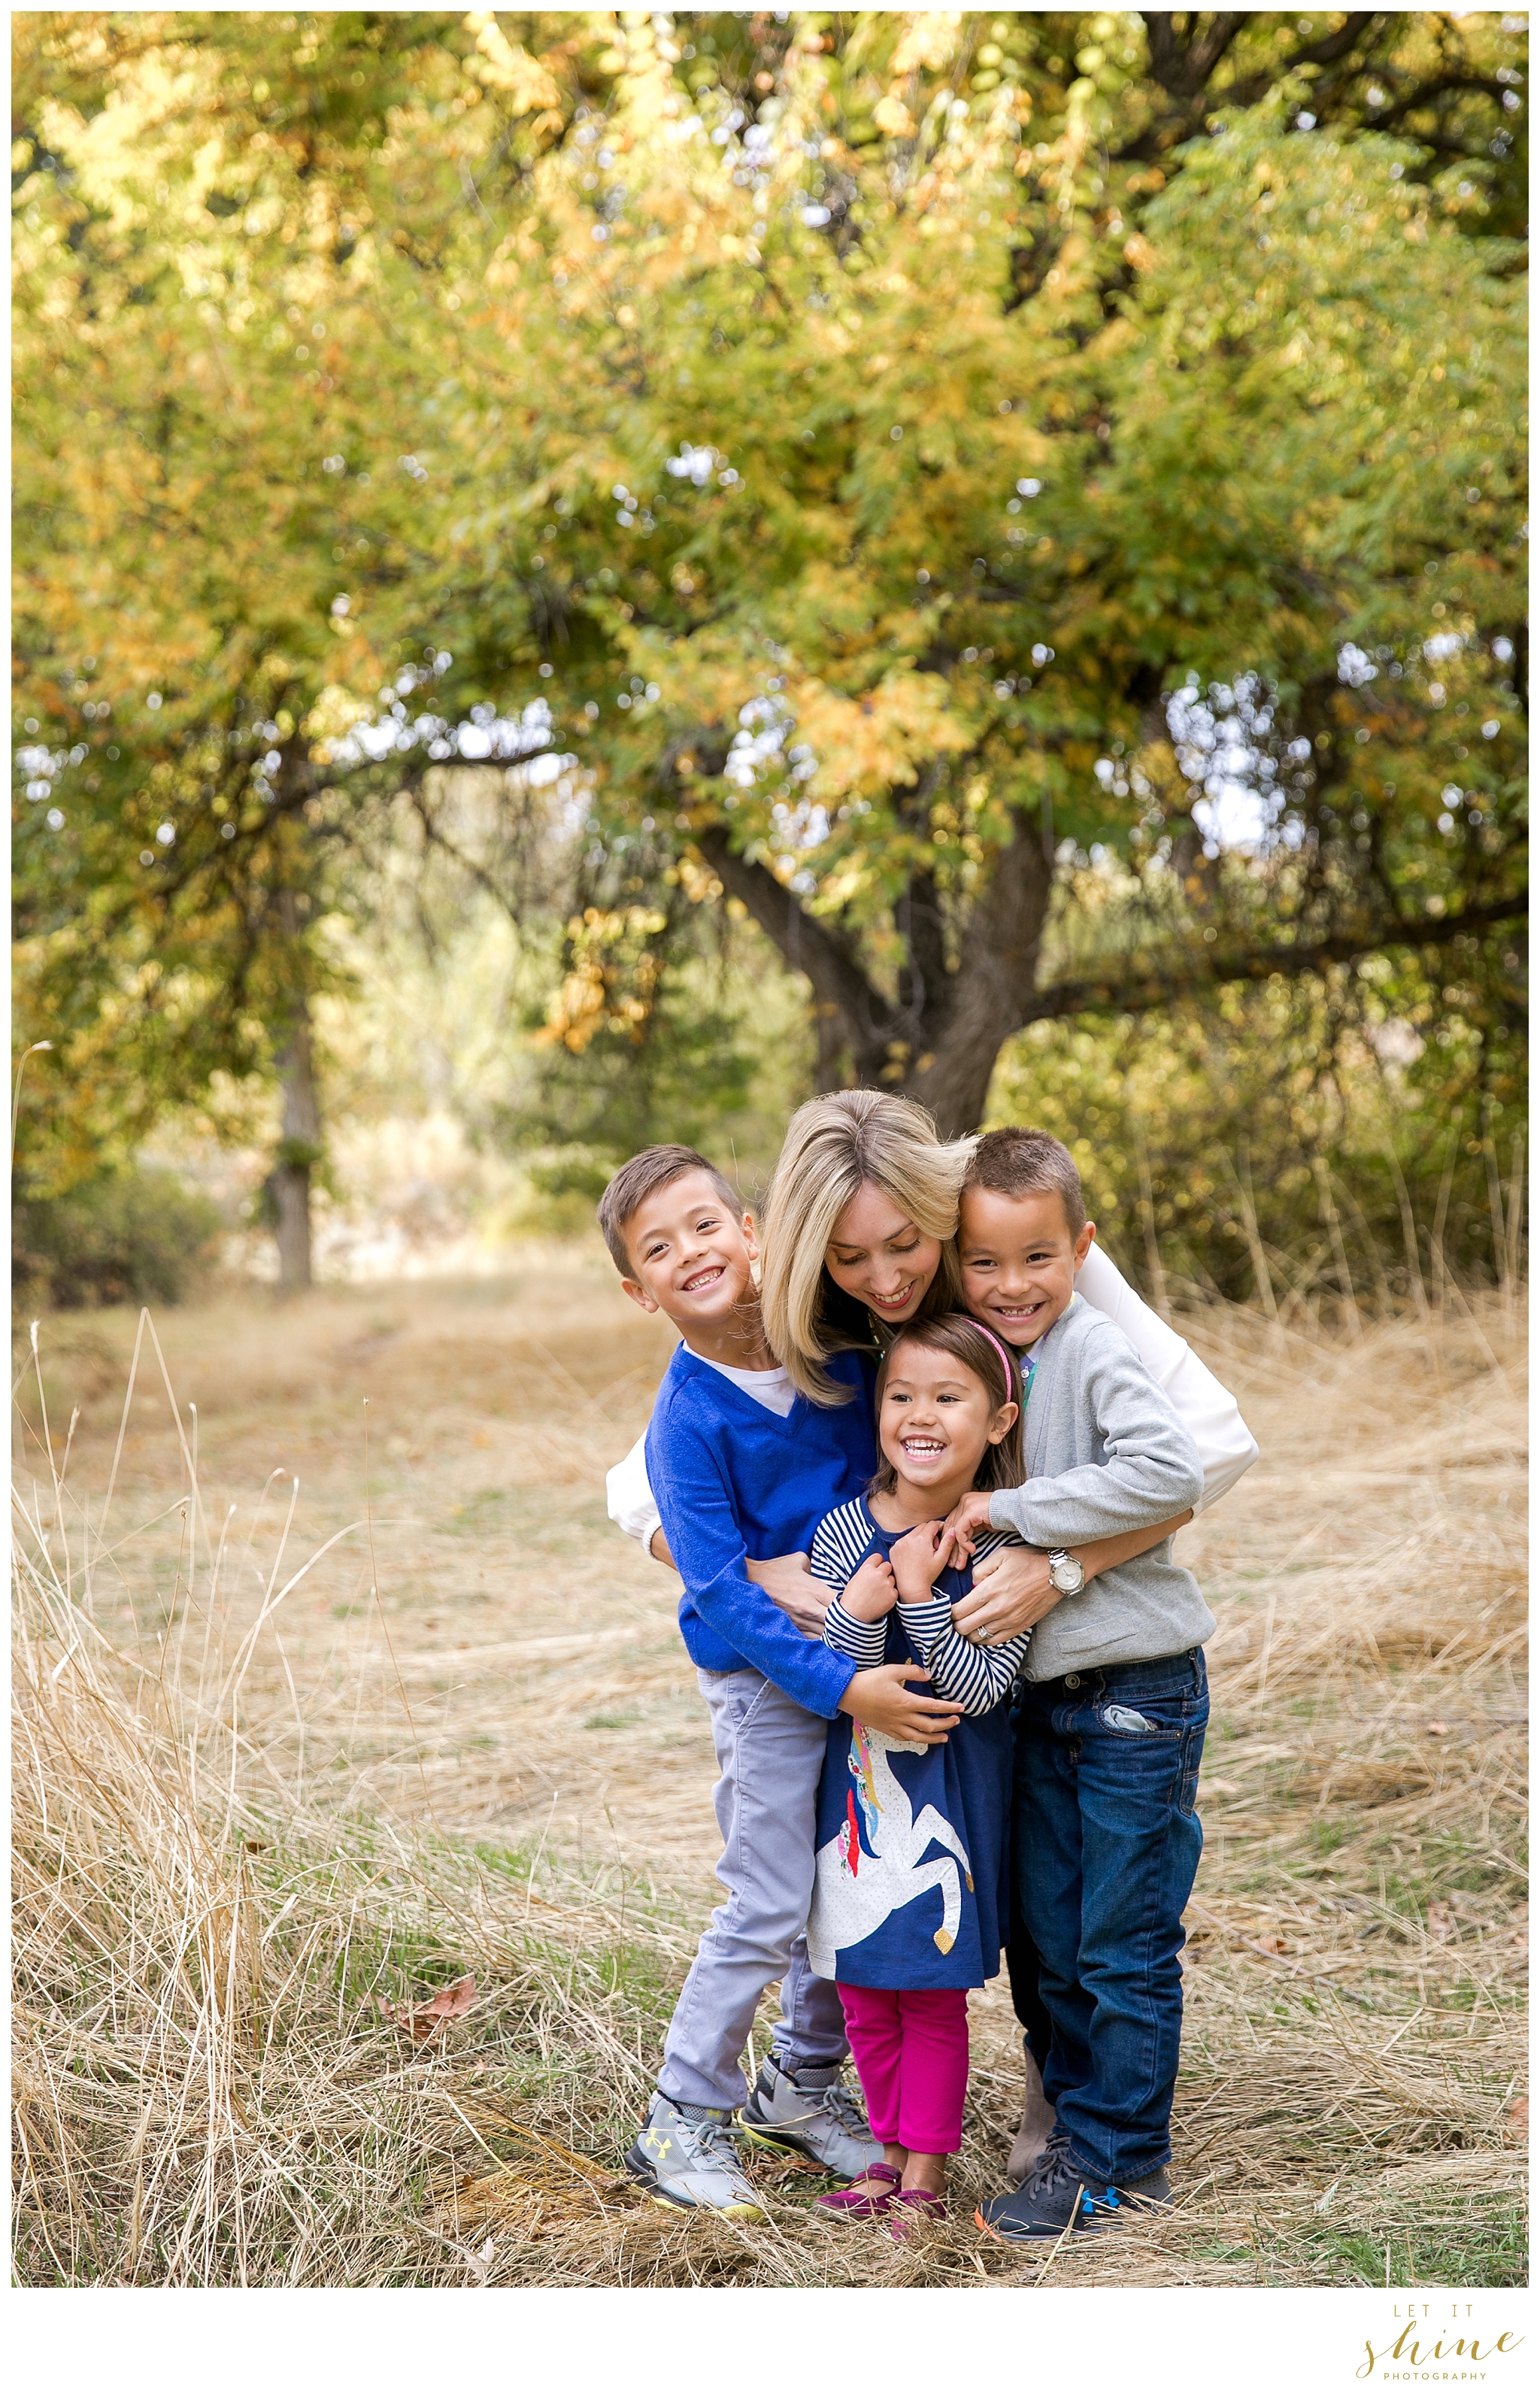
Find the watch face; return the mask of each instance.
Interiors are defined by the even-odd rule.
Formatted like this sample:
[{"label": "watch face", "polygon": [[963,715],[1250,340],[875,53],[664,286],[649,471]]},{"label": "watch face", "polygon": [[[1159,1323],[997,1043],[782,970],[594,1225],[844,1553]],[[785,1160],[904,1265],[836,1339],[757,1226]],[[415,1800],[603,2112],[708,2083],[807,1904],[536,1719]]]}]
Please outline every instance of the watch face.
[{"label": "watch face", "polygon": [[1052,1583],[1061,1593],[1077,1592],[1083,1584],[1085,1576],[1083,1566],[1073,1557],[1065,1556],[1064,1560],[1052,1565],[1050,1574]]}]

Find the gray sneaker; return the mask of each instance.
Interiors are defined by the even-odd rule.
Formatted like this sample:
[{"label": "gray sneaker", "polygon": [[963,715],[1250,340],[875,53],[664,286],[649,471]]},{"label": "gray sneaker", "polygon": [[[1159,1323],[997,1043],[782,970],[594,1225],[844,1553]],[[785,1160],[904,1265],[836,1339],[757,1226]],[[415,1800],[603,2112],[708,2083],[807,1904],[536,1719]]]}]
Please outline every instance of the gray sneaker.
[{"label": "gray sneaker", "polygon": [[625,2156],[625,2168],[647,2187],[656,2202],[672,2207],[711,2210],[731,2217],[762,2219],[765,2215],[732,2149],[729,2112],[711,2111],[694,2118],[656,2092],[641,2133]]},{"label": "gray sneaker", "polygon": [[883,2147],[872,2138],[860,2102],[842,2083],[841,2065],[804,2067],[794,2075],[783,2071],[772,2055],[766,2058],[740,2117],[741,2133],[749,2142],[797,2151],[842,2180],[855,2181],[883,2159]]}]

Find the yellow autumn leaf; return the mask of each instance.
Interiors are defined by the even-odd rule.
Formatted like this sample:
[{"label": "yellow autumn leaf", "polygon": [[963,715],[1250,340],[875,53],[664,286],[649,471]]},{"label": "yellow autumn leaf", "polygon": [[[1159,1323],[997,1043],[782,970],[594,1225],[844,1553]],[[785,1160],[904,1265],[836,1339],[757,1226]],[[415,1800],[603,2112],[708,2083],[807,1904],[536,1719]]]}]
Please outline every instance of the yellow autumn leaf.
[{"label": "yellow autumn leaf", "polygon": [[555,109],[559,104],[562,94],[548,71],[503,33],[492,12],[469,12],[464,19],[466,29],[474,33],[481,59],[476,72],[484,83],[505,93],[515,114],[524,114],[538,109]]}]

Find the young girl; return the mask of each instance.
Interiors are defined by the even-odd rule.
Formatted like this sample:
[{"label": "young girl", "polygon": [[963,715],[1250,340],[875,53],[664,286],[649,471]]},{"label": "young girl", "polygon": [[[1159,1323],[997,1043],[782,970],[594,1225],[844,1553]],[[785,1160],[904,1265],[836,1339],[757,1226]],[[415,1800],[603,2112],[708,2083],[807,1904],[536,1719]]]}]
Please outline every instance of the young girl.
[{"label": "young girl", "polygon": [[[885,2156],[861,2178],[814,2205],[824,2217],[868,2220],[897,2208],[945,2208],[946,2157],[959,2149],[968,2071],[967,1992],[996,1975],[1009,1918],[1006,1859],[1013,1747],[1004,1704],[1031,1632],[987,1650],[972,1644],[952,1626],[951,1608],[972,1587],[971,1568],[942,1529],[942,1519],[968,1491],[1019,1485],[1024,1474],[1015,1371],[994,1332],[959,1313],[911,1322],[894,1339],[877,1383],[878,1437],[882,1461],[866,1495],[826,1516],[812,1543],[812,1571],[836,1591],[825,1619],[825,1641],[867,1667],[905,1662],[955,1709],[956,1727],[932,1744],[903,1743],[842,1716],[830,1729],[818,1801],[816,1884],[806,1938],[813,1970],[836,1981],[873,2132]],[[975,1556],[1004,1540],[989,1532],[975,1541]]]}]

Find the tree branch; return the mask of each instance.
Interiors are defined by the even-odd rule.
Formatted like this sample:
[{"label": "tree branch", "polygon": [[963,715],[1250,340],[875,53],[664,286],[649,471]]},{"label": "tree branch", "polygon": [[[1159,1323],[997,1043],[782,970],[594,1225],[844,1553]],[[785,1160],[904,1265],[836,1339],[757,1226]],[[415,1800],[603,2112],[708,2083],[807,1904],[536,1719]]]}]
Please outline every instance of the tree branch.
[{"label": "tree branch", "polygon": [[1202,90],[1216,65],[1233,43],[1245,20],[1246,11],[1215,12],[1208,32],[1183,44],[1175,32],[1173,12],[1142,12],[1146,28],[1151,73],[1171,97],[1189,100]]},{"label": "tree branch", "polygon": [[1377,12],[1349,12],[1340,27],[1300,49],[1287,63],[1291,68],[1305,64],[1327,65],[1336,63],[1351,53],[1364,33],[1374,24]]},{"label": "tree branch", "polygon": [[516,927],[523,929],[523,921],[516,900],[509,897],[484,867],[460,848],[440,828],[434,818],[425,800],[425,776],[402,783],[403,793],[407,795],[421,826],[425,843],[441,850],[497,903]]},{"label": "tree branch", "polygon": [[1334,934],[1319,940],[1252,949],[1215,950],[1195,955],[1186,963],[1167,968],[1154,966],[1120,980],[1114,973],[1056,984],[1038,992],[1025,1019],[1063,1019],[1082,1013],[1113,1011],[1136,1013],[1155,1010],[1181,997],[1227,983],[1262,981],[1275,974],[1297,976],[1364,956],[1402,948],[1423,948],[1447,945],[1462,936],[1476,935],[1528,918],[1528,893],[1519,893],[1487,906],[1464,909],[1457,915],[1365,925],[1362,932]]},{"label": "tree branch", "polygon": [[843,1022],[858,1064],[884,1052],[892,1023],[890,1009],[866,976],[853,949],[836,930],[803,910],[796,896],[763,863],[747,858],[733,848],[725,824],[702,826],[694,834],[701,852],[731,897],[736,896],[778,949],[790,968],[806,975],[820,1005],[833,1005]]},{"label": "tree branch", "polygon": [[1480,92],[1501,101],[1504,86],[1489,76],[1449,74],[1416,86],[1403,96],[1392,98],[1385,108],[1373,112],[1371,129],[1380,131],[1414,111],[1429,105],[1447,93]]}]

